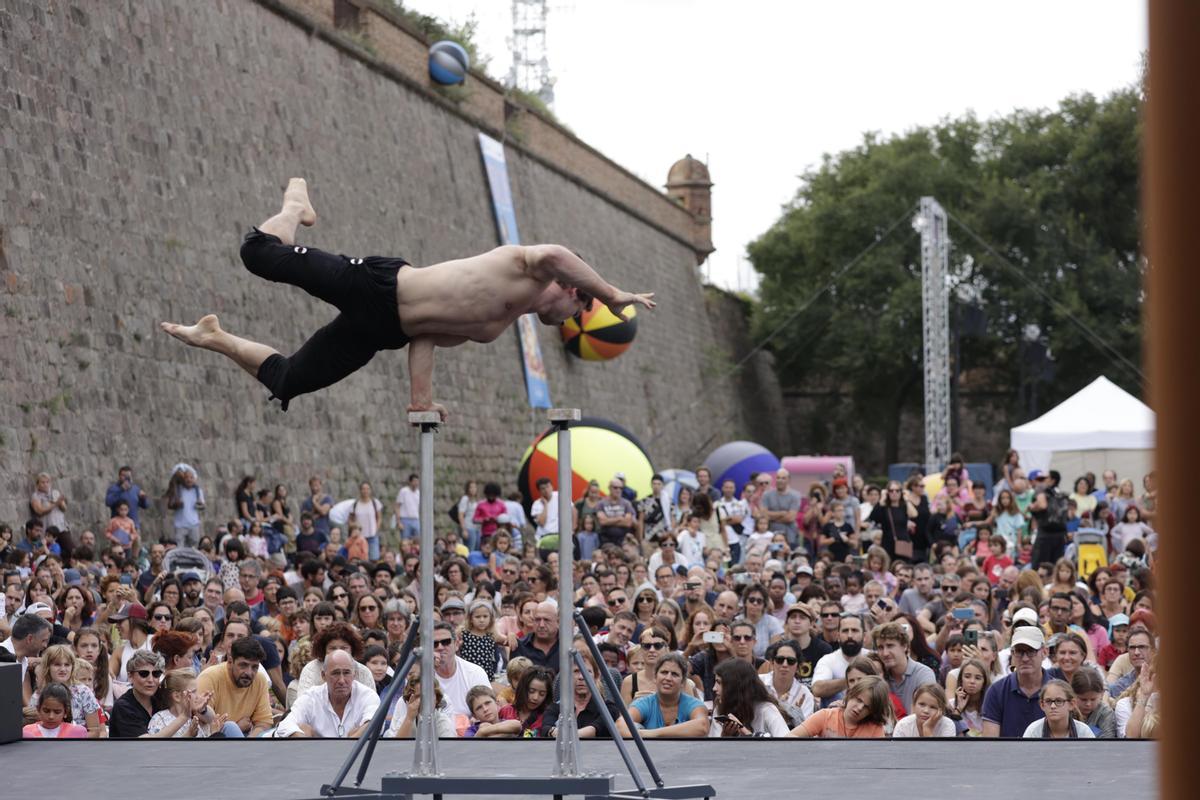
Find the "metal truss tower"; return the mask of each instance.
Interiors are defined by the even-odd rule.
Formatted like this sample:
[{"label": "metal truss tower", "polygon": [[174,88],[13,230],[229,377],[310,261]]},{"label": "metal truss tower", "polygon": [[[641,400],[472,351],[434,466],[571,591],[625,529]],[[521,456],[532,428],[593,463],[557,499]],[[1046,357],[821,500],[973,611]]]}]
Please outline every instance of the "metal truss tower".
[{"label": "metal truss tower", "polygon": [[512,66],[508,79],[509,85],[536,95],[549,107],[553,106],[555,80],[551,77],[546,48],[546,22],[548,11],[548,0],[512,0]]},{"label": "metal truss tower", "polygon": [[921,197],[918,215],[914,223],[921,235],[924,389],[925,467],[927,474],[941,470],[948,461],[951,454],[951,435],[948,284],[949,272],[949,244],[946,213],[933,197]]}]

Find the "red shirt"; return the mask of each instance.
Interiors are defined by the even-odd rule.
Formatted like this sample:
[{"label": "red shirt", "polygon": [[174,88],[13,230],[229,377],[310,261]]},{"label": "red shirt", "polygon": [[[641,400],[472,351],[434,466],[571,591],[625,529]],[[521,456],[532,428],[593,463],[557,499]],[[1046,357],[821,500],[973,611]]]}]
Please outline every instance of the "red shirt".
[{"label": "red shirt", "polygon": [[991,584],[996,585],[1001,575],[1006,568],[1013,565],[1013,561],[1009,556],[1005,555],[998,557],[990,555],[984,562],[983,570]]},{"label": "red shirt", "polygon": [[496,530],[498,526],[496,519],[501,515],[506,513],[507,509],[502,500],[498,499],[494,501],[485,500],[477,504],[473,519],[474,522],[481,522],[481,536],[486,537],[491,536]]}]

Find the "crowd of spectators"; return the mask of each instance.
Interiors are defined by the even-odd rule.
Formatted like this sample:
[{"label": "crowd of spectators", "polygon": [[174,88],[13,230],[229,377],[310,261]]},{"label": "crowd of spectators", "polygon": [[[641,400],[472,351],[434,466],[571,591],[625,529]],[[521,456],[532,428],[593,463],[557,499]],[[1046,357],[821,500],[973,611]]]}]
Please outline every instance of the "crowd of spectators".
[{"label": "crowd of spectators", "polygon": [[[958,455],[932,483],[921,474],[877,485],[840,471],[798,493],[785,470],[715,487],[706,468],[697,469],[698,486],[670,495],[657,475],[647,496],[638,498],[619,473],[573,500],[572,520],[560,520],[557,493],[545,479],[529,509],[497,483],[469,483],[437,531],[434,651],[439,736],[474,737],[553,737],[565,698],[557,697],[558,602],[579,607],[604,659],[599,664],[575,641],[595,679],[610,671],[621,697],[594,697],[577,669],[572,699],[581,737],[608,737],[598,706],[604,703],[628,736],[616,709],[623,702],[644,737],[930,737],[1153,738],[1159,717],[1153,578],[1156,496],[1153,472],[1142,479],[1142,492],[1110,471],[1062,486],[1057,472],[1023,471],[1017,453],[1009,452],[994,487],[973,482]],[[410,475],[389,508],[365,482],[339,503],[315,476],[300,499],[245,477],[219,512],[209,509],[196,470],[182,463],[174,468],[161,502],[166,522],[152,532],[140,517],[153,501],[124,466],[104,497],[111,517],[84,527],[49,474],[33,479],[27,521],[0,527],[4,587],[0,605],[0,659],[21,664],[26,737],[355,737],[363,732],[399,668],[401,644],[418,609],[420,481]],[[385,736],[412,737],[420,709],[419,676],[414,669],[388,709]],[[561,535],[572,536],[574,586],[558,586],[558,547]],[[1083,560],[1079,527],[1100,532],[1102,558]]]}]

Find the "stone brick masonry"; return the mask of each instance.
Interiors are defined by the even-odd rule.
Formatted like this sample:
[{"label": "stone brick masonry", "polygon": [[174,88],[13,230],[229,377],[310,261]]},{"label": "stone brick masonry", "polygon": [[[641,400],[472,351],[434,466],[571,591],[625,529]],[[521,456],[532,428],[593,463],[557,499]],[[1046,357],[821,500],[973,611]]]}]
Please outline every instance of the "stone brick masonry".
[{"label": "stone brick masonry", "polygon": [[[353,255],[390,254],[422,265],[486,250],[497,241],[473,124],[252,0],[9,1],[0,6],[0,521],[22,522],[34,472],[46,470],[75,504],[69,517],[80,526],[103,518],[102,495],[120,463],[132,463],[149,494],[161,494],[171,464],[184,459],[196,465],[209,494],[210,521],[232,514],[232,486],[243,473],[258,474],[261,485],[286,482],[296,496],[311,473],[323,474],[341,497],[367,478],[388,501],[415,462],[416,437],[403,422],[408,394],[404,353],[381,353],[369,366],[330,390],[296,399],[287,415],[267,407],[263,387],[220,356],[187,348],[158,331],[160,320],[189,321],[213,310],[228,330],[291,351],[336,312],[291,286],[269,284],[245,272],[236,253],[245,229],[275,212],[287,176],[307,176],[321,221],[301,234],[303,243]],[[733,359],[731,337],[716,333],[689,247],[543,159],[509,148],[510,172],[523,239],[569,243],[619,286],[659,292],[661,308],[641,316],[638,340],[630,352],[611,364],[588,364],[566,356],[555,329],[541,329],[554,402],[618,421],[646,439],[659,466],[681,466],[709,436],[715,420],[728,428],[715,442],[754,435],[786,443],[785,420],[763,420],[761,408],[782,408],[770,370],[754,369],[738,382],[711,381],[713,361]],[[467,477],[499,478],[511,486],[523,448],[544,423],[526,404],[515,332],[490,343],[438,353],[437,394],[454,416],[438,440],[439,508],[448,504]]]}]

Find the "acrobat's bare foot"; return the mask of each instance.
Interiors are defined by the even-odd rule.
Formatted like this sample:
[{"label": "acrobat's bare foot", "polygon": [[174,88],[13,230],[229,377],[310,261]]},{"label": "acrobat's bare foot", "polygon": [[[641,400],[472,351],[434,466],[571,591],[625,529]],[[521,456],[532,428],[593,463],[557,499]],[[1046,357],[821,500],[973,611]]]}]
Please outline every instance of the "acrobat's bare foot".
[{"label": "acrobat's bare foot", "polygon": [[211,349],[211,345],[223,332],[219,326],[217,315],[210,314],[201,318],[196,324],[189,326],[166,322],[160,323],[160,328],[175,338],[191,346]]},{"label": "acrobat's bare foot", "polygon": [[284,211],[292,211],[298,215],[298,221],[305,226],[311,226],[316,223],[317,216],[309,199],[306,181],[302,178],[291,178],[284,194],[283,207]]}]

